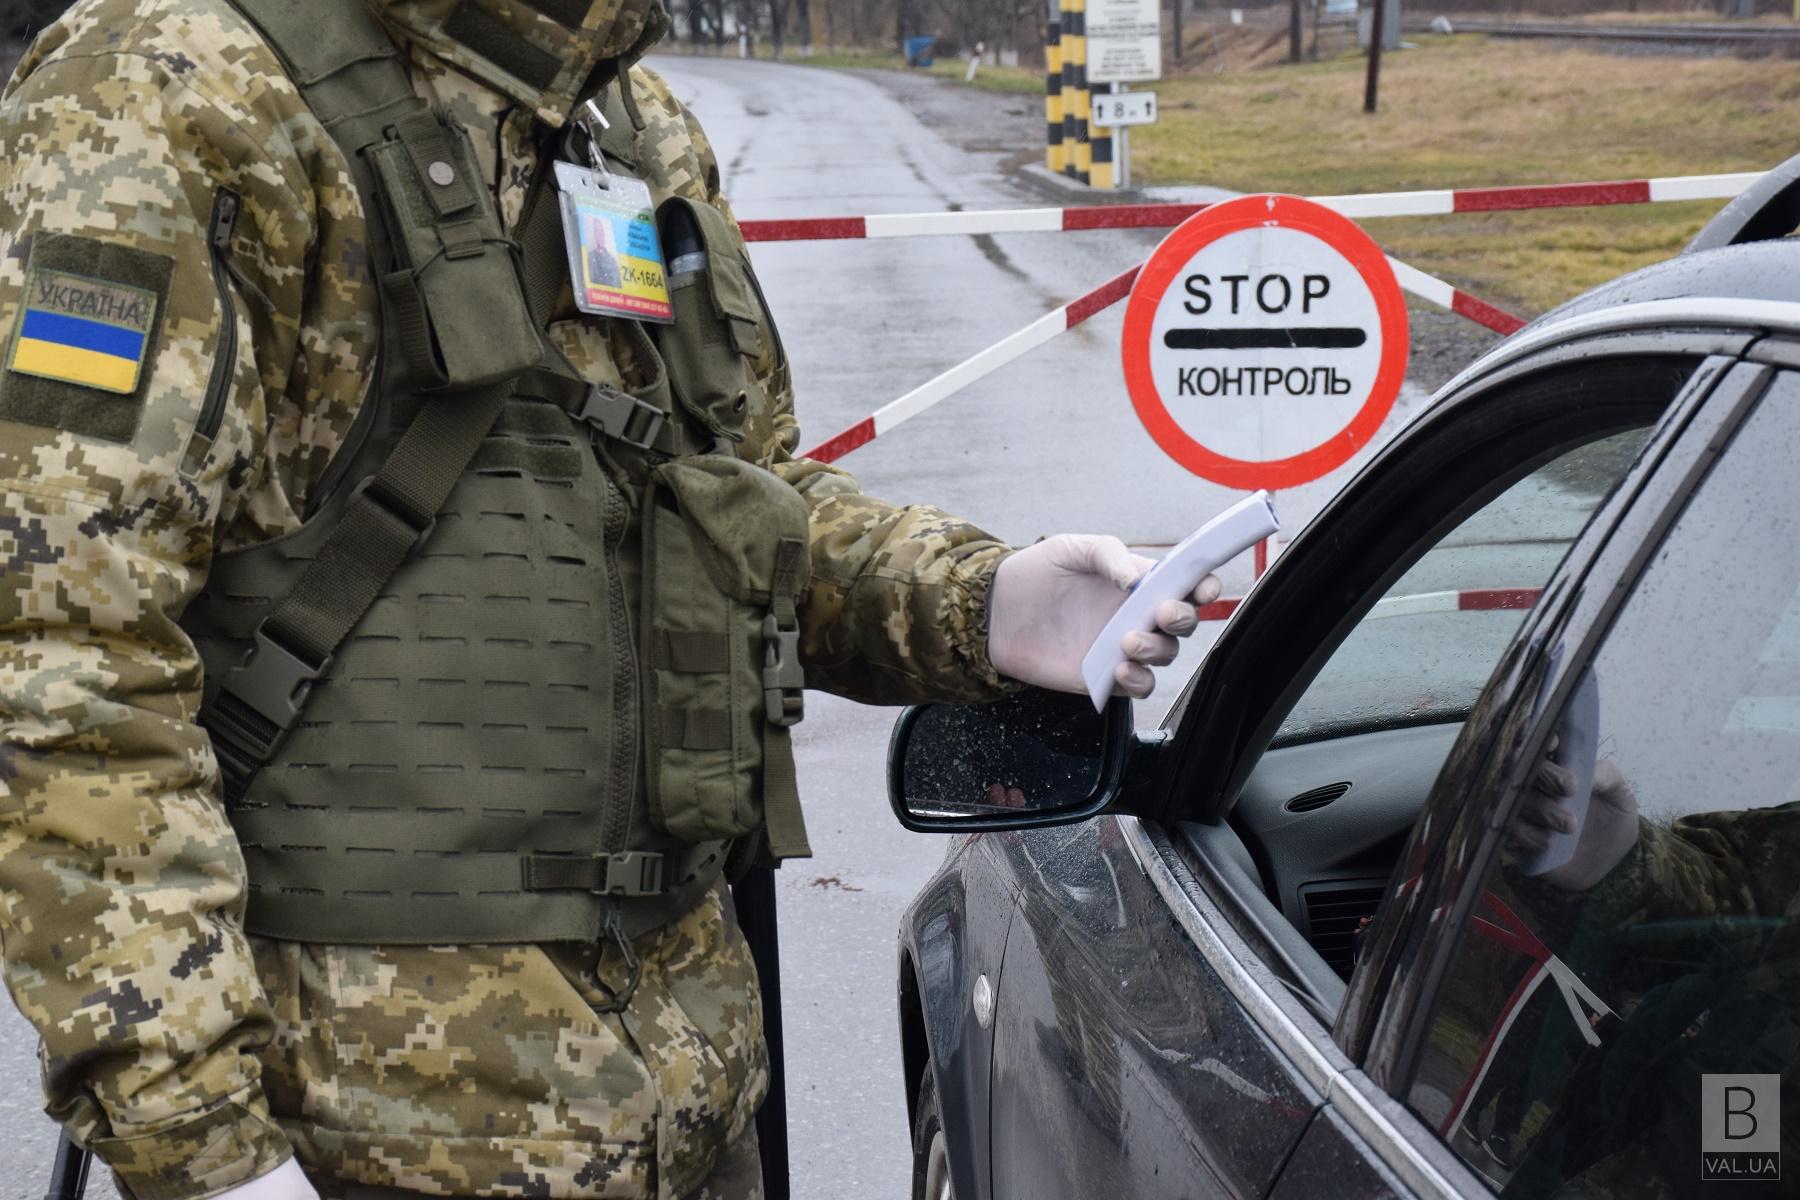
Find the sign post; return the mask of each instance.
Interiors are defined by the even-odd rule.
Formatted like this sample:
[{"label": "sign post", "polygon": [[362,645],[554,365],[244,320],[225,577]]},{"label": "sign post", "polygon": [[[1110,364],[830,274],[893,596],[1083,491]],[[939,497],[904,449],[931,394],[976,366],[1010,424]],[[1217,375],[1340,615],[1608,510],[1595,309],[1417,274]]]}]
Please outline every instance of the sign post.
[{"label": "sign post", "polygon": [[1122,355],[1127,386],[1136,414],[1159,447],[1192,473],[1233,489],[1274,491],[1310,482],[1339,467],[1375,438],[1404,381],[1409,342],[1407,312],[1398,282],[1381,249],[1354,222],[1319,204],[1292,196],[1254,195],[1227,201],[1197,213],[1171,232],[1149,258],[1133,286],[1124,320]]},{"label": "sign post", "polygon": [[1153,92],[1131,92],[1126,84],[1114,83],[1110,94],[1095,94],[1091,101],[1090,126],[1097,129],[1112,128],[1117,144],[1117,163],[1116,184],[1122,188],[1130,186],[1129,156],[1129,127],[1155,123],[1157,111],[1157,94]]},{"label": "sign post", "polygon": [[[1095,111],[1125,93],[1129,83],[1159,80],[1161,72],[1161,16],[1159,0],[1089,0],[1087,11],[1087,83],[1091,89],[1110,84],[1110,95],[1094,94]],[[1139,122],[1116,121],[1102,122],[1096,117],[1090,123],[1095,132],[1095,167],[1103,160],[1115,164],[1112,172],[1096,171],[1092,182],[1097,186],[1126,186],[1129,180],[1128,135],[1126,128],[1110,128]]]}]

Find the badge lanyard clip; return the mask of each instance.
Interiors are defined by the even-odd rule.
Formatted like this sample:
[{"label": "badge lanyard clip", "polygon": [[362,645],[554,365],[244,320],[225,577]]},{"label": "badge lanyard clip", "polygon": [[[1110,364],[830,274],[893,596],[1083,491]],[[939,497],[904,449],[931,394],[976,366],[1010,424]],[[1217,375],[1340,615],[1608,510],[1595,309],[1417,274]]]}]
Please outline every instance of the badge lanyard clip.
[{"label": "badge lanyard clip", "polygon": [[610,124],[597,101],[589,98],[575,110],[564,134],[563,157],[553,164],[576,307],[587,314],[671,324],[673,312],[654,213],[656,206],[647,184],[628,171],[615,175],[606,167],[600,143]]},{"label": "badge lanyard clip", "polygon": [[611,180],[601,149],[601,140],[604,133],[611,127],[596,100],[590,97],[582,103],[573,118],[573,124],[586,139],[586,162],[594,174],[594,180],[600,187],[611,190]]}]

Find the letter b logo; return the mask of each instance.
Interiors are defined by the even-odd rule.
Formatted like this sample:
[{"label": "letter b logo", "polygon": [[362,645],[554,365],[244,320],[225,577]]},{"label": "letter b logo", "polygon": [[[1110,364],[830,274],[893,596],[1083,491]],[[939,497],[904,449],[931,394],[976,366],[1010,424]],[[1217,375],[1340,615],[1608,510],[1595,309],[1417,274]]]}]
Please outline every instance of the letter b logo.
[{"label": "letter b logo", "polygon": [[1746,1142],[1756,1136],[1759,1125],[1755,1115],[1755,1093],[1752,1089],[1738,1085],[1727,1085],[1724,1090],[1725,1108],[1725,1140],[1734,1143]]},{"label": "letter b logo", "polygon": [[1702,1078],[1702,1150],[1709,1152],[1751,1151],[1772,1153],[1780,1150],[1780,1076],[1773,1074],[1704,1074]]},{"label": "letter b logo", "polygon": [[1780,1179],[1781,1103],[1781,1076],[1774,1074],[1703,1074],[1701,1085],[1701,1180],[1771,1181]]}]

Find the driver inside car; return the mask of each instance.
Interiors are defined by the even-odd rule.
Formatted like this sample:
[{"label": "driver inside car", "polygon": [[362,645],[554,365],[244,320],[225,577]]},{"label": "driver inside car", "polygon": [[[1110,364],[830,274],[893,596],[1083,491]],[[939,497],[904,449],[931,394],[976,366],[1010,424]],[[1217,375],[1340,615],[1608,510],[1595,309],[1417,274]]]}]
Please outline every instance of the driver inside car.
[{"label": "driver inside car", "polygon": [[[1485,1140],[1496,1163],[1512,1171],[1503,1195],[1569,1198],[1701,1195],[1702,1076],[1728,1073],[1789,1076],[1800,1062],[1800,952],[1800,801],[1753,809],[1701,812],[1664,822],[1641,816],[1635,788],[1611,757],[1596,760],[1585,814],[1577,818],[1579,775],[1552,738],[1511,827],[1504,881],[1539,936],[1586,985],[1603,994],[1606,1011],[1590,1015],[1591,1038],[1572,1025],[1554,996],[1539,999],[1537,1019],[1517,1029],[1518,1048],[1497,1056],[1474,1107],[1494,1106],[1494,1127]],[[1578,838],[1569,860],[1537,875],[1526,872],[1559,833]],[[1781,1149],[1800,1162],[1800,1127],[1790,1120],[1781,1127]],[[1574,1058],[1573,1071],[1554,1065]]]}]

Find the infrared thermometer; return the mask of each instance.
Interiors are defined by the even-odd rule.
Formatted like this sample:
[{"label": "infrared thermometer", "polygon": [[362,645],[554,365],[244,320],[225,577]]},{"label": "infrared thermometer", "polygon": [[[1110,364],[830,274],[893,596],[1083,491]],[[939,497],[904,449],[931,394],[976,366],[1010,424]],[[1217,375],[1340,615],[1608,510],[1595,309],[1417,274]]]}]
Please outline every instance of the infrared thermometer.
[{"label": "infrared thermometer", "polygon": [[1116,668],[1125,658],[1121,640],[1130,632],[1152,632],[1156,627],[1154,614],[1160,603],[1189,596],[1207,575],[1258,542],[1278,532],[1279,524],[1269,493],[1260,490],[1211,519],[1180,542],[1142,576],[1084,656],[1081,673],[1096,710],[1103,710],[1114,686]]}]

